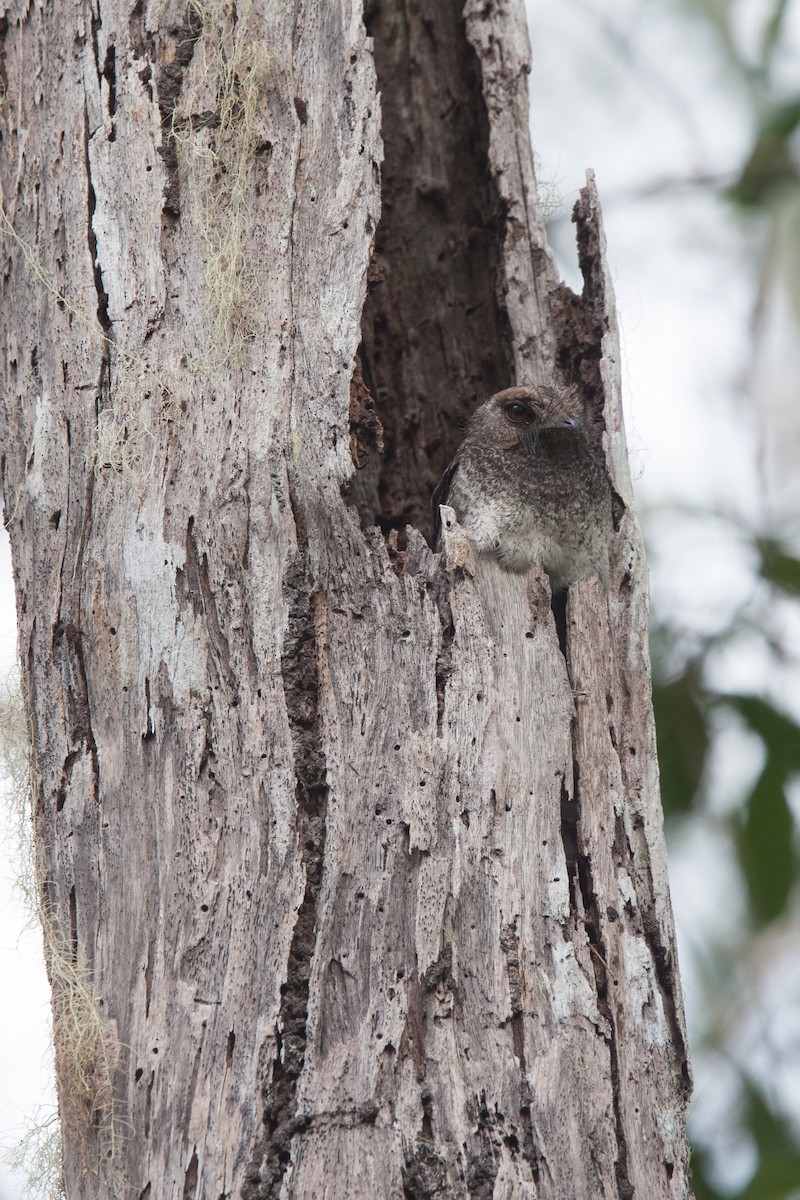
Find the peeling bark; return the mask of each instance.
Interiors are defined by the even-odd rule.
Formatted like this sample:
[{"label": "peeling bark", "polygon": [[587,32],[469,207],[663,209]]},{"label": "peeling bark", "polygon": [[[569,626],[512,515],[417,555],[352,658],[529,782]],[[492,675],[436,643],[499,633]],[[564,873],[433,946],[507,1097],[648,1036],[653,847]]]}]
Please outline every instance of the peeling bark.
[{"label": "peeling bark", "polygon": [[[578,297],[556,279],[538,212],[527,123],[528,40],[517,0],[423,5],[412,0],[283,5],[116,1],[64,7],[58,22],[20,0],[2,21],[3,485],[14,557],[24,681],[34,729],[37,821],[55,1008],[68,1009],[70,979],[90,979],[96,1020],[117,1057],[89,1065],[109,1085],[70,1108],[70,1058],[56,1050],[71,1197],[413,1197],[689,1197],[683,1114],[690,1083],[664,853],[649,687],[646,572],[629,481],[619,391],[619,355],[597,194],[590,178],[575,214],[585,289]],[[504,385],[553,379],[580,386],[615,490],[615,546],[610,588],[588,579],[570,589],[560,645],[544,575],[508,576],[491,561],[444,562],[427,545],[429,495],[475,400]]]}]

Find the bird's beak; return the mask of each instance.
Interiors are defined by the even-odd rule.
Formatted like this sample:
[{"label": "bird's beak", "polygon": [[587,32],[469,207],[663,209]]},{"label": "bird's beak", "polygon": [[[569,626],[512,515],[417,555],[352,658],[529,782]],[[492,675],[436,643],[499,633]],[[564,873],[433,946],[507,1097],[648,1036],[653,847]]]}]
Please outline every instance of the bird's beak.
[{"label": "bird's beak", "polygon": [[572,417],[568,417],[561,420],[549,422],[540,428],[559,429],[567,429],[576,432],[581,430],[583,426],[580,420]]}]

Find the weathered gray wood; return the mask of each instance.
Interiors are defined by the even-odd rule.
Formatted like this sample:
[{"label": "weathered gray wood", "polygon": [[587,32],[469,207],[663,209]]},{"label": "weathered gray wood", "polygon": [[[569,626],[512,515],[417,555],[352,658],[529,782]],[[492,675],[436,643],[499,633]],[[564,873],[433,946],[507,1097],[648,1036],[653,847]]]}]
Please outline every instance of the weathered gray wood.
[{"label": "weathered gray wood", "polygon": [[[7,13],[3,123],[3,480],[14,555],[24,676],[35,727],[36,809],[60,1038],[78,1037],[69,1007],[78,981],[90,980],[102,1033],[80,1088],[62,1046],[57,1055],[70,1198],[476,1196],[565,1198],[689,1196],[683,1121],[688,1071],[664,858],[646,648],[646,579],[624,454],[615,320],[592,181],[578,213],[584,297],[557,283],[537,208],[527,125],[527,42],[520,4],[444,6],[433,21],[413,2],[369,7],[384,90],[407,73],[414,86],[382,103],[389,148],[392,112],[420,121],[412,188],[424,200],[386,222],[378,259],[391,288],[370,296],[362,353],[389,446],[354,485],[347,409],[381,197],[381,112],[372,53],[358,3],[241,4],[106,0],[99,11],[71,2],[53,14],[21,2]],[[603,428],[619,523],[610,591],[585,580],[569,596],[566,656],[560,651],[544,576],[511,577],[485,559],[449,571],[412,527],[402,551],[357,516],[394,528],[423,512],[436,464],[448,461],[447,424],[474,388],[553,376],[580,383]],[[451,183],[443,147],[460,120],[453,98],[475,109],[475,207]],[[434,202],[421,242],[427,248],[454,231],[441,262],[459,261],[459,287],[398,262]],[[236,219],[244,229],[236,283],[215,289],[206,269]],[[404,156],[393,151],[383,199],[398,200]],[[476,243],[468,233],[477,212],[487,224]],[[471,312],[450,318],[455,294]],[[242,203],[225,180],[244,180]]]}]

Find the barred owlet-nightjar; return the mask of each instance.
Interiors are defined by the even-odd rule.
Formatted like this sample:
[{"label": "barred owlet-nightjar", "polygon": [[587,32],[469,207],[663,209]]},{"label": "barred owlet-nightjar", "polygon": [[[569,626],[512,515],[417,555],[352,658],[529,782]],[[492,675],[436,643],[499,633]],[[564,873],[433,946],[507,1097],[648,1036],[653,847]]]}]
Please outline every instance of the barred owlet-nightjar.
[{"label": "barred owlet-nightjar", "polygon": [[460,524],[481,553],[494,554],[505,569],[522,573],[538,560],[549,576],[553,594],[586,576],[595,575],[608,584],[610,543],[613,531],[610,486],[603,461],[586,434],[583,406],[575,393],[552,386],[513,387],[497,393],[475,411],[458,452],[433,494],[434,537],[438,537],[440,503],[453,507]]}]

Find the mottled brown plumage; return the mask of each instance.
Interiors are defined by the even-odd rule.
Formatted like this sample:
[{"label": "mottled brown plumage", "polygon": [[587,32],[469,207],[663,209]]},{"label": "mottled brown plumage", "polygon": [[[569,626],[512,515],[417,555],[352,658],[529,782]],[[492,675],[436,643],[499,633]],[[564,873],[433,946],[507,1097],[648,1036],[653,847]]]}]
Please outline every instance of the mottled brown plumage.
[{"label": "mottled brown plumage", "polygon": [[611,491],[604,464],[586,434],[584,410],[577,395],[564,389],[544,386],[506,388],[475,411],[457,455],[434,493],[434,530],[438,531],[438,505],[449,504],[455,511],[459,521],[480,552],[494,554],[506,569],[522,573],[538,560],[550,577],[553,593],[588,575],[596,575],[607,585],[609,573],[609,552],[612,533]]}]

